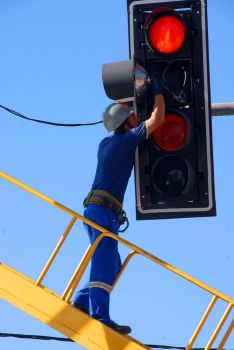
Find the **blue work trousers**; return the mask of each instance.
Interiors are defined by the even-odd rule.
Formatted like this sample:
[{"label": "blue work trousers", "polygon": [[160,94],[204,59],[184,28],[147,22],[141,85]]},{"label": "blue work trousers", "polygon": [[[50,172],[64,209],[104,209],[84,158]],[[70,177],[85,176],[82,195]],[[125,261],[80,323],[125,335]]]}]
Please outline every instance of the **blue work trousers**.
[{"label": "blue work trousers", "polygon": [[[118,241],[111,238],[103,238],[99,244],[91,260],[90,275],[89,282],[80,290],[76,293],[74,301],[89,310],[90,315],[105,324],[109,325],[113,322],[110,318],[109,312],[110,290],[121,268],[121,260],[118,251]],[[85,217],[110,231],[118,236],[119,223],[116,214],[113,210],[105,208],[99,205],[93,204],[89,204],[83,213]],[[84,223],[91,244],[93,244],[96,239],[101,233],[101,232]]]}]

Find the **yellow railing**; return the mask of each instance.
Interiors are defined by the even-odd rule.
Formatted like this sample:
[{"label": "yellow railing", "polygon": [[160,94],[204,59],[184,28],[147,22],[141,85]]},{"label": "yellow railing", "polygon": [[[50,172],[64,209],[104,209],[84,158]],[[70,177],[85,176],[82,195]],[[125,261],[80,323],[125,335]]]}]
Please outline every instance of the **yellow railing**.
[{"label": "yellow railing", "polygon": [[[75,212],[50,198],[22,183],[8,175],[0,171],[0,176],[6,180],[12,183],[36,196],[48,203],[69,214],[72,218],[49,259],[37,280],[35,282],[39,287],[41,283],[63,244],[77,219],[93,227],[101,232],[100,236],[96,240],[93,245],[88,247],[80,263],[76,269],[72,277],[61,296],[61,299],[69,303],[74,292],[97,247],[102,239],[106,237],[109,237],[128,247],[132,250],[127,257],[122,266],[122,268],[113,285],[112,291],[129,262],[134,255],[139,254],[180,276],[213,295],[212,299],[191,338],[185,350],[191,350],[200,332],[217,301],[220,299],[227,303],[228,305],[208,343],[205,348],[205,350],[210,350],[220,331],[231,312],[234,305],[234,300],[186,273],[179,269],[171,265],[131,243],[115,235],[109,231]],[[218,350],[222,350],[234,328],[234,319],[233,319],[217,349]]]}]

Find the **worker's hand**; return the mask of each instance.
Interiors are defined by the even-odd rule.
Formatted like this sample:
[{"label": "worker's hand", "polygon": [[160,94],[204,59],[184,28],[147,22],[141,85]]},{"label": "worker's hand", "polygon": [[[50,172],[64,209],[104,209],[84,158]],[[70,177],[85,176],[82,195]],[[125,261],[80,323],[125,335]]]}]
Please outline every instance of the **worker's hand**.
[{"label": "worker's hand", "polygon": [[164,88],[163,87],[161,78],[154,76],[150,78],[151,82],[151,88],[154,95],[161,94],[164,92]]}]

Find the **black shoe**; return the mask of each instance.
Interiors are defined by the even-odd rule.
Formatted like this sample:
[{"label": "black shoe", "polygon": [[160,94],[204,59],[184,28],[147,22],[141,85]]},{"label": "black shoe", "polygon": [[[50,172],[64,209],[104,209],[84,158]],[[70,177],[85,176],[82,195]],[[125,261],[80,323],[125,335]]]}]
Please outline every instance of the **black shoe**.
[{"label": "black shoe", "polygon": [[109,327],[118,332],[122,334],[128,334],[132,332],[130,331],[132,331],[130,327],[128,326],[119,325],[114,322],[112,324],[108,325]]},{"label": "black shoe", "polygon": [[85,308],[78,303],[74,301],[74,302],[71,303],[71,307],[72,306],[87,314],[88,316],[89,314],[89,310]]}]

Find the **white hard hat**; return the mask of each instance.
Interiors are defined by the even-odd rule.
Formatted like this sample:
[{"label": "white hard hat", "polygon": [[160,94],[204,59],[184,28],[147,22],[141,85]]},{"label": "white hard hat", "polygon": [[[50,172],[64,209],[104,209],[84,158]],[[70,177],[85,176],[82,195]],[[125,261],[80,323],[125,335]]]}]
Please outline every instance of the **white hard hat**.
[{"label": "white hard hat", "polygon": [[134,113],[134,109],[130,107],[131,108],[127,108],[122,105],[117,103],[110,104],[112,105],[107,106],[103,114],[103,122],[106,129],[110,132],[115,131],[130,115]]}]

